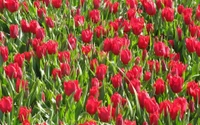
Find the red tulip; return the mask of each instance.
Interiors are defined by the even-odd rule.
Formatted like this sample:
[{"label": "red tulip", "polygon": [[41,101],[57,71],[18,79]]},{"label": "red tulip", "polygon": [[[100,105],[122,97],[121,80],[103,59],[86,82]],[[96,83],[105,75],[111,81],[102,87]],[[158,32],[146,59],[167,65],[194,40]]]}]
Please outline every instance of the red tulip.
[{"label": "red tulip", "polygon": [[130,61],[132,59],[132,55],[130,50],[129,49],[126,49],[122,50],[120,54],[120,58],[123,63],[123,64],[127,65]]},{"label": "red tulip", "polygon": [[177,32],[179,40],[183,39],[182,38],[182,30],[179,26],[177,29]]},{"label": "red tulip", "polygon": [[186,25],[189,25],[192,21],[192,8],[185,8],[183,11],[183,18]]},{"label": "red tulip", "polygon": [[147,25],[146,23],[146,29],[148,33],[149,35],[149,33],[154,31],[154,25],[152,23],[148,23]]},{"label": "red tulip", "polygon": [[9,96],[3,96],[5,97],[1,98],[0,103],[0,109],[2,113],[7,113],[12,111],[13,103],[13,99]]},{"label": "red tulip", "polygon": [[147,112],[150,113],[155,113],[159,111],[159,106],[155,99],[156,98],[145,98],[144,101],[144,106]]},{"label": "red tulip", "polygon": [[24,80],[17,79],[16,84],[15,88],[16,86],[16,92],[19,93],[20,89],[20,88],[24,90],[27,90],[28,88],[28,82]]},{"label": "red tulip", "polygon": [[23,121],[28,120],[28,118],[31,112],[31,109],[30,109],[26,107],[20,107],[18,115],[18,118],[20,122],[25,122]]},{"label": "red tulip", "polygon": [[54,23],[51,17],[46,17],[45,21],[47,26],[50,28],[54,28]]},{"label": "red tulip", "polygon": [[41,58],[46,56],[48,51],[47,50],[47,44],[42,44],[42,45],[37,47],[36,52],[37,57],[40,59],[41,59]]},{"label": "red tulip", "polygon": [[131,18],[135,18],[136,12],[136,10],[132,8],[130,8],[127,12],[128,19],[131,20]]},{"label": "red tulip", "polygon": [[30,32],[30,26],[28,22],[26,20],[22,19],[21,22],[21,24],[22,32],[26,33]]},{"label": "red tulip", "polygon": [[83,45],[81,49],[83,54],[88,55],[92,48],[92,45],[90,44],[86,45],[85,46]]},{"label": "red tulip", "polygon": [[60,62],[65,62],[70,63],[70,52],[68,51],[61,51],[63,52],[58,52],[58,58]]},{"label": "red tulip", "polygon": [[160,116],[158,112],[154,112],[156,113],[151,113],[149,118],[150,120],[150,125],[158,125],[159,118]]},{"label": "red tulip", "polygon": [[197,42],[196,38],[192,37],[188,38],[186,38],[185,43],[186,41],[186,46],[187,50],[191,53],[195,52],[196,48],[195,49]]},{"label": "red tulip", "polygon": [[158,78],[154,84],[155,91],[156,95],[158,95],[164,93],[165,89],[165,85],[163,80],[160,78]]},{"label": "red tulip", "polygon": [[5,6],[11,13],[16,12],[19,8],[19,1],[17,0],[6,0],[4,4],[5,4]]},{"label": "red tulip", "polygon": [[12,24],[10,26],[10,37],[15,39],[16,38],[18,37],[18,31],[19,33],[18,25]]},{"label": "red tulip", "polygon": [[[114,39],[113,37],[111,44],[112,42],[111,49],[112,53],[116,55],[119,55],[120,53],[120,51],[123,45],[124,45],[123,40],[123,39],[119,37],[115,37]],[[116,42],[113,42],[114,41]],[[130,56],[130,55],[129,54],[129,56]],[[129,57],[128,56],[128,58],[129,58]]]},{"label": "red tulip", "polygon": [[124,121],[122,116],[123,115],[119,114],[116,119],[115,122],[116,120],[116,125],[124,125]]},{"label": "red tulip", "polygon": [[109,24],[110,28],[114,30],[114,31],[118,31],[119,27],[119,22],[116,20],[114,21],[109,22]]},{"label": "red tulip", "polygon": [[62,0],[52,0],[52,5],[53,7],[58,9],[59,8],[60,8],[62,4]]},{"label": "red tulip", "polygon": [[40,28],[36,29],[36,38],[39,39],[43,40],[45,36],[45,32],[44,28]]},{"label": "red tulip", "polygon": [[195,99],[193,100],[196,100],[198,95],[199,90],[199,86],[198,85],[195,81],[190,81],[192,82],[188,82],[187,85],[187,93]]},{"label": "red tulip", "polygon": [[174,19],[174,10],[172,8],[166,7],[162,10],[162,18],[168,22],[172,22]]},{"label": "red tulip", "polygon": [[111,76],[111,81],[114,88],[117,88],[121,86],[122,84],[122,76],[119,74],[114,75],[112,78]]},{"label": "red tulip", "polygon": [[162,42],[155,42],[154,45],[154,49],[155,55],[161,57],[166,55],[166,45]]},{"label": "red tulip", "polygon": [[99,90],[98,86],[92,86],[89,91],[89,96],[94,96],[92,97],[98,98],[99,96]]},{"label": "red tulip", "polygon": [[172,104],[170,110],[170,116],[172,120],[175,120],[178,114],[179,111],[180,114],[180,118],[183,119],[185,113],[188,108],[188,104],[186,99],[183,97],[179,97],[175,99]]},{"label": "red tulip", "polygon": [[39,27],[40,29],[40,26],[38,22],[36,21],[38,20],[31,20],[30,23],[30,32],[33,32],[31,33],[36,34],[36,31]]},{"label": "red tulip", "polygon": [[110,12],[115,13],[113,14],[117,13],[119,5],[119,3],[117,2],[113,3],[111,3],[109,7],[110,7],[109,10],[110,8]]},{"label": "red tulip", "polygon": [[103,26],[99,25],[101,26],[97,26],[94,31],[96,35],[97,38],[99,38],[104,35],[106,34],[106,32]]},{"label": "red tulip", "polygon": [[82,40],[84,43],[88,43],[92,41],[93,33],[90,29],[85,29],[87,30],[82,30],[82,35],[81,36]]},{"label": "red tulip", "polygon": [[93,4],[95,9],[98,9],[100,6],[101,0],[93,0]]},{"label": "red tulip", "polygon": [[148,15],[152,16],[156,14],[156,8],[154,2],[151,0],[144,0],[142,1],[142,5],[143,5],[145,10]]},{"label": "red tulip", "polygon": [[86,110],[90,115],[94,115],[97,111],[97,110],[101,103],[102,102],[97,100],[99,99],[97,99],[92,96],[90,96],[87,101],[86,104]]},{"label": "red tulip", "polygon": [[141,108],[144,108],[145,104],[145,100],[146,98],[150,98],[149,94],[145,91],[141,91],[139,92],[138,93],[138,98]]},{"label": "red tulip", "polygon": [[52,75],[54,79],[54,81],[57,77],[62,78],[62,73],[60,69],[54,68],[52,71]]},{"label": "red tulip", "polygon": [[95,77],[91,79],[91,86],[96,86],[97,87],[101,86],[101,82],[99,82],[99,80]]},{"label": "red tulip", "polygon": [[[138,92],[140,91],[140,86],[141,86],[141,84],[140,81],[138,79],[133,79],[133,80],[131,80],[128,85],[128,88],[131,94],[135,94],[135,91]],[[136,90],[134,91],[134,90]]]},{"label": "red tulip", "polygon": [[28,120],[24,120],[22,124],[23,125],[31,125],[29,121]]},{"label": "red tulip", "polygon": [[183,83],[184,83],[184,79],[182,77],[178,76],[171,76],[173,77],[169,78],[169,84],[171,89],[174,93],[178,93],[182,91]]},{"label": "red tulip", "polygon": [[17,63],[10,63],[10,64],[4,67],[4,71],[5,71],[7,77],[12,78],[20,78],[21,80],[22,76],[22,70],[18,65]]},{"label": "red tulip", "polygon": [[17,53],[14,57],[14,63],[16,63],[20,66],[18,67],[22,67],[25,59],[25,55],[23,54],[18,53],[18,55]]},{"label": "red tulip", "polygon": [[0,57],[4,63],[5,62],[9,59],[8,58],[9,52],[7,47],[5,46],[0,46]]},{"label": "red tulip", "polygon": [[200,20],[200,6],[199,4],[196,10],[196,18],[199,22]]},{"label": "red tulip", "polygon": [[168,115],[170,110],[171,104],[171,102],[169,100],[165,100],[159,104],[160,110],[159,109],[160,115],[163,111],[165,117],[166,115],[167,117],[167,113]]},{"label": "red tulip", "polygon": [[130,22],[126,20],[124,20],[123,24],[122,24],[124,29],[124,33],[126,33],[130,32],[131,28]]},{"label": "red tulip", "polygon": [[137,0],[126,0],[127,7],[128,6],[131,8],[137,8],[138,3]]},{"label": "red tulip", "polygon": [[56,97],[56,105],[59,106],[61,101],[62,101],[62,94],[58,94]]},{"label": "red tulip", "polygon": [[104,78],[106,74],[107,70],[108,67],[104,64],[101,64],[97,67],[96,72],[96,77],[99,78],[97,79],[102,81]]},{"label": "red tulip", "polygon": [[62,76],[66,76],[64,75],[69,76],[70,74],[71,69],[69,64],[67,63],[60,63],[60,67],[62,75]]},{"label": "red tulip", "polygon": [[173,2],[173,0],[164,0],[164,4],[166,8],[167,7],[172,8]]},{"label": "red tulip", "polygon": [[95,58],[91,60],[90,63],[90,68],[93,72],[99,64],[98,65],[98,60]]},{"label": "red tulip", "polygon": [[103,43],[103,49],[105,52],[109,52],[111,50],[112,46],[112,39],[108,38],[106,38]]},{"label": "red tulip", "polygon": [[74,18],[75,25],[76,27],[84,25],[84,16],[79,15],[75,15]]},{"label": "red tulip", "polygon": [[79,89],[78,80],[70,80],[68,81],[63,83],[64,89],[66,95],[69,96],[73,93],[75,94],[78,89]]},{"label": "red tulip", "polygon": [[144,79],[146,81],[150,80],[151,76],[151,72],[147,72],[149,71],[145,72]]},{"label": "red tulip", "polygon": [[179,14],[183,14],[182,13],[184,9],[184,7],[181,3],[180,6],[179,4],[177,10]]},{"label": "red tulip", "polygon": [[110,106],[106,107],[102,107],[98,108],[98,116],[100,120],[100,121],[105,122],[109,122],[111,119],[111,112],[112,110]]},{"label": "red tulip", "polygon": [[198,56],[199,58],[200,56],[200,42],[197,42],[196,47],[195,46],[196,53]]},{"label": "red tulip", "polygon": [[115,108],[120,104],[121,104],[122,100],[122,98],[120,94],[116,92],[111,96],[111,101],[113,104],[114,109]]},{"label": "red tulip", "polygon": [[48,54],[52,55],[50,54],[56,54],[56,53],[58,50],[58,42],[56,41],[50,40],[46,42],[46,45],[48,53]]},{"label": "red tulip", "polygon": [[144,27],[144,18],[132,18],[130,23],[131,23],[133,33],[136,35],[140,35]]},{"label": "red tulip", "polygon": [[146,49],[147,48],[150,41],[150,37],[148,36],[146,36],[140,35],[138,39],[138,47],[141,49]]},{"label": "red tulip", "polygon": [[100,11],[96,9],[92,10],[89,12],[89,17],[92,21],[94,23],[98,23],[100,20]]},{"label": "red tulip", "polygon": [[161,9],[162,8],[163,0],[156,0],[156,5],[158,9]]},{"label": "red tulip", "polygon": [[38,8],[37,10],[37,14],[39,18],[45,17],[46,15],[46,9],[44,8]]}]

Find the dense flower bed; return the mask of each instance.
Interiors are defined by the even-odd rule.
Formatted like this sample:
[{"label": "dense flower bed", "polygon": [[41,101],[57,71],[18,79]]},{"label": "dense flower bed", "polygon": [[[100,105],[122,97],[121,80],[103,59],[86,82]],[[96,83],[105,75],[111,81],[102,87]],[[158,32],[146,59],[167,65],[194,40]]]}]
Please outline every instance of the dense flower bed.
[{"label": "dense flower bed", "polygon": [[0,124],[16,125],[20,124],[27,125],[33,124],[34,125],[95,125],[99,124],[132,125],[160,125],[165,124],[170,125],[174,124],[179,125],[195,125],[200,124],[200,112],[199,108],[200,100],[200,65],[199,61],[200,53],[200,0],[79,0],[28,0],[24,1],[12,0],[0,0],[0,93]]}]

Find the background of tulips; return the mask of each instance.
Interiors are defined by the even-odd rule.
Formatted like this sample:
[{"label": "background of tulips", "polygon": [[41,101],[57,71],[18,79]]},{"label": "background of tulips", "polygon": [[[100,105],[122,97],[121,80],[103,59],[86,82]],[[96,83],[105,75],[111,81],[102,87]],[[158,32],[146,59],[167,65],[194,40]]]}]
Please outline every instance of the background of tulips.
[{"label": "background of tulips", "polygon": [[43,125],[47,124],[72,125],[76,124],[85,125],[107,124],[126,125],[154,125],[169,124],[183,125],[190,124],[195,125],[200,124],[200,112],[199,108],[200,100],[200,88],[199,84],[200,76],[199,72],[200,40],[200,0],[80,0],[44,0],[36,1],[28,0],[24,1],[12,0],[0,0],[0,80],[0,124],[16,125],[21,124],[26,125],[33,124]]}]

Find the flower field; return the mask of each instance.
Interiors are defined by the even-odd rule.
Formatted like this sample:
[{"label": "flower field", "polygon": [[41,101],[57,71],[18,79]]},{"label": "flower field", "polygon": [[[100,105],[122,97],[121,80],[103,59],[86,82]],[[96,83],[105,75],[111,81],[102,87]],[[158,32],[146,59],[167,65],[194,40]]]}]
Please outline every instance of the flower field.
[{"label": "flower field", "polygon": [[0,115],[0,124],[5,125],[200,125],[200,120],[200,20],[200,0],[0,0]]}]

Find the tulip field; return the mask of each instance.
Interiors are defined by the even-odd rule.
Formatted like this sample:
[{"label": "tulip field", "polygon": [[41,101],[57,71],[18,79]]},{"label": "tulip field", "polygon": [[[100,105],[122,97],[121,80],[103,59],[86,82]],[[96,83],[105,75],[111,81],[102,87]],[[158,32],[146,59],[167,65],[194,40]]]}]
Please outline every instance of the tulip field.
[{"label": "tulip field", "polygon": [[200,0],[0,0],[0,124],[3,125],[200,125]]}]

